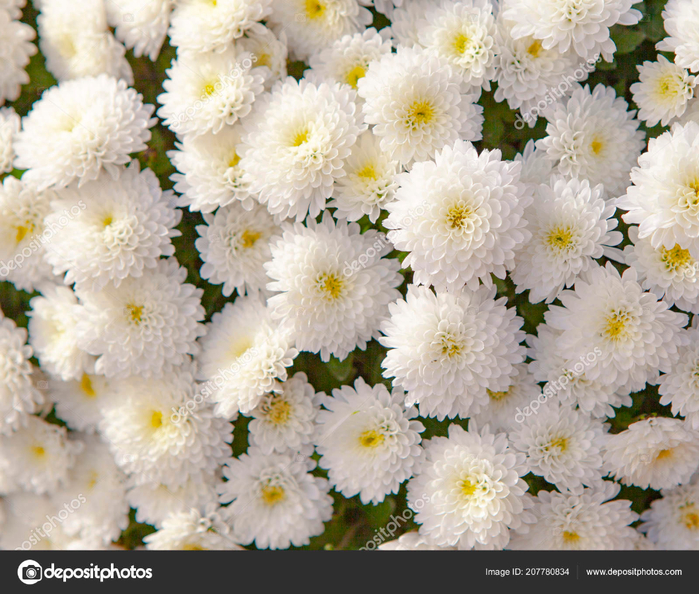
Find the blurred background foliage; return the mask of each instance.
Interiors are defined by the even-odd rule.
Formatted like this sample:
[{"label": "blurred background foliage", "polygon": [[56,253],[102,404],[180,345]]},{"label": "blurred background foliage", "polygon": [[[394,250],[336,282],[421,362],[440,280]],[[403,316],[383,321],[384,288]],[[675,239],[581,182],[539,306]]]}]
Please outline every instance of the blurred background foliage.
[{"label": "blurred background foliage", "polygon": [[[656,43],[665,36],[661,14],[666,0],[647,0],[634,6],[644,14],[642,20],[634,27],[616,26],[611,30],[617,49],[613,63],[600,62],[584,84],[594,85],[601,83],[611,87],[635,109],[629,88],[638,78],[637,65],[657,59]],[[405,483],[397,495],[390,495],[379,505],[362,505],[358,497],[346,498],[331,490],[335,501],[333,518],[326,524],[325,533],[311,540],[310,549],[355,549],[363,546],[383,529],[393,516],[411,517],[406,504],[406,487]],[[384,383],[390,390],[391,382],[381,376],[385,348],[373,340],[364,351],[357,349],[342,361],[334,359],[324,365],[317,355],[303,352],[296,359],[290,375],[298,371],[304,371],[317,391],[329,392],[362,376],[370,385]],[[493,99],[495,87],[489,92],[484,92],[479,102],[484,108],[483,140],[474,144],[479,149],[499,149],[505,159],[512,159],[525,148],[527,141],[545,136],[545,119],[539,118],[535,127],[515,128],[516,114],[505,102],[498,103]],[[219,285],[211,285],[199,276],[202,263],[194,246],[197,237],[196,226],[205,223],[200,214],[185,210],[179,229],[182,235],[174,240],[177,260],[189,270],[188,281],[204,290],[203,303],[208,319],[236,295],[225,299]],[[156,98],[162,91],[162,83],[176,52],[166,42],[155,64],[145,57],[135,58],[130,50],[127,55],[133,70],[136,89],[144,96],[144,102],[158,106]],[[175,148],[175,135],[160,123],[153,128],[148,150],[133,156],[157,174],[163,189],[172,189],[170,177],[175,170],[166,153]],[[660,406],[657,387],[651,386],[633,396],[633,407],[619,409],[610,423],[612,433],[620,432],[633,422],[652,415],[672,416],[668,407]],[[9,104],[24,117],[46,89],[57,82],[47,71],[40,51],[32,59],[27,69],[31,79],[18,100]],[[517,295],[509,278],[503,281],[495,278],[499,296],[504,296],[524,320],[524,330],[533,335],[547,308],[545,304],[529,304],[527,292]],[[0,282],[0,308],[21,327],[26,327],[30,300],[35,294],[18,291],[8,282]],[[634,511],[641,513],[660,494],[656,491],[623,486],[618,497],[631,500]],[[126,548],[142,546],[142,537],[154,531],[152,526],[136,523],[132,509],[130,524],[117,544]],[[447,435],[448,426],[453,422],[466,427],[468,421],[459,419],[441,421],[421,419],[426,428],[422,439]],[[237,456],[247,450],[247,418],[241,416],[235,423],[233,455]],[[553,486],[530,473],[525,479],[534,495],[541,489],[552,490]],[[36,29],[36,10],[28,2],[22,20]],[[299,80],[307,66],[300,62],[289,62],[288,73]],[[401,518],[396,536],[417,528],[412,519],[405,521]],[[660,135],[666,129],[660,126],[649,128],[640,123],[648,139]],[[379,30],[390,23],[383,15],[374,12],[374,26]],[[374,228],[385,231],[381,223],[385,215],[373,226],[366,217],[359,222],[363,229]],[[400,289],[404,295],[412,276],[410,270],[402,270],[405,280]],[[47,420],[63,425],[52,412]],[[620,229],[625,232],[627,227],[617,213]],[[328,476],[324,470],[316,469],[316,476]],[[391,256],[401,259],[406,255],[395,252]],[[10,173],[21,178],[21,170]],[[664,54],[672,62],[674,55]]]}]

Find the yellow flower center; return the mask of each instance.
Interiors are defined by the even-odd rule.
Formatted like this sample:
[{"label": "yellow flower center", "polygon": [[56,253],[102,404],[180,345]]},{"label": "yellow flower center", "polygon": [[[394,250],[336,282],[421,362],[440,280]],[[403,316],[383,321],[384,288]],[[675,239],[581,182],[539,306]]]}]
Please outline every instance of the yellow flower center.
[{"label": "yellow flower center", "polygon": [[16,244],[20,244],[27,235],[34,230],[35,226],[31,222],[27,221],[24,225],[16,226],[16,236],[15,238]]},{"label": "yellow flower center", "polygon": [[307,127],[304,128],[296,132],[293,136],[291,144],[292,147],[299,147],[308,141],[310,133]]},{"label": "yellow flower center", "polygon": [[507,397],[509,393],[509,389],[508,391],[503,391],[495,392],[488,389],[486,389],[486,391],[489,397],[493,400],[497,402],[501,401]]},{"label": "yellow flower center", "polygon": [[364,448],[372,449],[379,447],[383,443],[385,439],[384,435],[374,430],[369,430],[362,433],[359,437],[359,444]]},{"label": "yellow flower center", "polygon": [[699,515],[693,502],[690,502],[680,507],[680,509],[684,511],[682,521],[687,529],[692,530],[699,530]]},{"label": "yellow flower center", "polygon": [[272,506],[284,499],[285,495],[285,490],[280,486],[266,485],[262,490],[262,498],[265,504]]},{"label": "yellow flower center", "polygon": [[560,453],[564,452],[568,447],[568,439],[564,437],[558,437],[553,439],[550,443],[543,448],[547,453],[553,449],[558,449]]},{"label": "yellow flower center", "polygon": [[663,449],[658,453],[656,457],[656,461],[660,460],[664,460],[672,456],[673,451],[671,450],[673,449]]},{"label": "yellow flower center", "polygon": [[108,215],[103,218],[102,223],[103,227],[105,228],[109,226],[113,223],[113,217],[112,215]]},{"label": "yellow flower center", "polygon": [[590,147],[592,151],[595,155],[600,155],[604,147],[604,143],[603,142],[599,137],[594,137],[590,145]]},{"label": "yellow flower center", "polygon": [[90,479],[88,483],[87,488],[88,490],[92,490],[96,485],[99,477],[98,473],[94,471],[93,470],[90,474]]},{"label": "yellow flower center", "polygon": [[452,229],[462,229],[473,214],[473,211],[465,204],[461,201],[449,208],[446,217],[447,222]]},{"label": "yellow flower center", "polygon": [[316,280],[317,287],[326,298],[329,301],[337,300],[341,296],[344,285],[344,281],[337,275],[333,273],[321,273]]},{"label": "yellow flower center", "polygon": [[527,53],[534,58],[538,58],[543,50],[540,40],[537,39],[532,42],[527,49]]},{"label": "yellow flower center", "polygon": [[455,52],[460,55],[464,53],[468,46],[470,41],[469,37],[463,33],[459,31],[455,36],[452,42],[452,46]]},{"label": "yellow flower center", "polygon": [[572,231],[570,227],[556,227],[547,234],[545,241],[550,247],[560,251],[569,251],[574,244]]},{"label": "yellow flower center", "polygon": [[97,395],[92,383],[92,380],[88,374],[83,374],[82,378],[80,382],[80,387],[84,395],[89,398],[93,398]]},{"label": "yellow flower center", "polygon": [[463,350],[463,345],[456,340],[452,337],[447,335],[441,338],[441,350],[442,354],[450,358],[459,355]]},{"label": "yellow flower center", "polygon": [[31,447],[31,452],[34,457],[38,460],[40,460],[44,458],[46,454],[45,448],[39,445],[35,445]]},{"label": "yellow flower center", "polygon": [[629,317],[627,313],[623,311],[614,311],[613,313],[606,317],[603,334],[605,335],[611,340],[615,341],[620,340],[626,337],[628,331],[627,328],[627,324],[629,320]]},{"label": "yellow flower center", "polygon": [[255,231],[245,230],[241,236],[241,241],[243,248],[247,249],[252,248],[255,244],[261,237],[261,233]]},{"label": "yellow flower center", "polygon": [[163,416],[162,412],[158,411],[153,411],[151,416],[150,423],[152,428],[158,430],[163,424]]},{"label": "yellow flower center", "polygon": [[267,415],[270,421],[276,425],[283,425],[287,423],[291,413],[292,407],[288,402],[279,398],[274,398],[268,406]]},{"label": "yellow flower center", "polygon": [[683,85],[681,80],[677,78],[677,76],[673,74],[667,74],[658,79],[656,88],[657,94],[665,98],[674,99],[680,92]]},{"label": "yellow flower center", "polygon": [[417,100],[411,104],[407,110],[407,114],[405,118],[405,123],[408,128],[415,129],[431,123],[435,116],[435,111],[433,106],[429,100]]},{"label": "yellow flower center", "polygon": [[477,487],[477,483],[469,478],[465,478],[459,482],[459,487],[463,496],[466,498],[471,498],[476,491]]},{"label": "yellow flower center", "polygon": [[199,551],[208,550],[197,544],[187,544],[183,546],[181,550],[190,551]]},{"label": "yellow flower center", "polygon": [[264,66],[271,67],[271,58],[270,54],[266,53],[262,53],[259,55],[255,57],[257,57],[256,66],[259,67]]},{"label": "yellow flower center", "polygon": [[365,76],[367,69],[363,64],[358,64],[353,67],[345,76],[345,82],[351,86],[352,88],[357,89],[358,85],[358,81]]},{"label": "yellow flower center", "polygon": [[209,82],[203,86],[202,91],[202,98],[206,98],[212,96],[215,92],[216,90],[215,83]]},{"label": "yellow flower center", "polygon": [[667,269],[671,270],[675,270],[683,268],[694,263],[694,260],[691,256],[689,250],[681,248],[678,243],[670,250],[668,250],[663,247],[660,248],[661,259]]},{"label": "yellow flower center", "polygon": [[314,20],[321,19],[324,15],[326,11],[326,5],[318,0],[306,0],[305,4],[305,8],[306,14],[309,19]]},{"label": "yellow flower center", "polygon": [[564,531],[562,536],[563,536],[564,543],[565,542],[571,544],[569,543],[574,543],[580,540],[580,536],[575,532],[568,531]]},{"label": "yellow flower center", "polygon": [[228,168],[232,168],[236,167],[239,163],[241,159],[240,158],[236,152],[234,152],[232,157],[231,158],[228,163]]},{"label": "yellow flower center", "polygon": [[243,355],[253,344],[251,339],[246,336],[234,342],[229,352],[232,358],[236,359]]},{"label": "yellow flower center", "polygon": [[359,178],[366,179],[374,180],[378,179],[378,175],[375,168],[373,164],[369,163],[357,171],[356,174]]},{"label": "yellow flower center", "polygon": [[144,307],[133,304],[129,304],[126,306],[126,310],[131,319],[135,323],[139,325],[142,321]]}]

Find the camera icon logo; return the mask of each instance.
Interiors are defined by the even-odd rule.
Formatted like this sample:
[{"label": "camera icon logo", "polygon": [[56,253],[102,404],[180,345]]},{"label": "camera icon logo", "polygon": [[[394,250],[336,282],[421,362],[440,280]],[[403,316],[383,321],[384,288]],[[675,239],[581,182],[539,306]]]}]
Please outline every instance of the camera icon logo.
[{"label": "camera icon logo", "polygon": [[32,585],[42,580],[43,575],[41,566],[36,562],[32,560],[24,560],[19,566],[17,571],[19,580],[23,583],[28,585]]}]

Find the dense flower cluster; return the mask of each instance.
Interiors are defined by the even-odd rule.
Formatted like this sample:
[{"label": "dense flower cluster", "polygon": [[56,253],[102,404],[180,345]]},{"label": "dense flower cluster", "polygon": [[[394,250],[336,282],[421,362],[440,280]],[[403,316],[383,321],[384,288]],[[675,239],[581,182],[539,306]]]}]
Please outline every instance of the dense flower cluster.
[{"label": "dense flower cluster", "polygon": [[[0,297],[25,292],[27,311],[3,299],[0,311],[0,548],[98,549],[116,546],[134,508],[136,521],[154,527],[142,542],[147,549],[299,548],[323,533],[338,499],[371,507],[402,496],[419,530],[365,549],[699,549],[699,323],[699,198],[699,7],[694,0],[669,0],[663,13],[667,36],[656,47],[671,54],[638,65],[632,108],[616,87],[582,84],[599,61],[612,62],[617,48],[610,31],[639,23],[638,0],[242,0],[231,2],[103,0],[37,2],[36,42],[56,83],[20,108],[36,31],[21,18],[25,0],[0,1]],[[514,150],[489,146],[488,107],[497,104],[497,114],[519,109],[529,125],[544,117],[540,138]],[[139,93],[139,58],[165,64],[157,109]],[[622,485],[659,491],[641,514],[619,495]],[[47,533],[42,517],[67,512]],[[665,127],[647,141],[646,129]]]}]

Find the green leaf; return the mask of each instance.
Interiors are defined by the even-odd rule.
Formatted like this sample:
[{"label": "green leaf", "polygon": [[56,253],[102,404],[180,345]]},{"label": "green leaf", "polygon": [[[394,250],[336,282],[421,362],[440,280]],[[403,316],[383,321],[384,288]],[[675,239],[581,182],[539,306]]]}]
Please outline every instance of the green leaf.
[{"label": "green leaf", "polygon": [[348,357],[341,361],[334,357],[331,357],[329,362],[327,363],[327,367],[331,374],[340,382],[346,382],[353,373],[354,369],[353,365],[354,353],[350,353]]},{"label": "green leaf", "polygon": [[643,30],[636,30],[625,26],[615,25],[611,31],[612,40],[613,40],[617,47],[617,54],[621,55],[633,52],[644,40],[647,37]]}]

